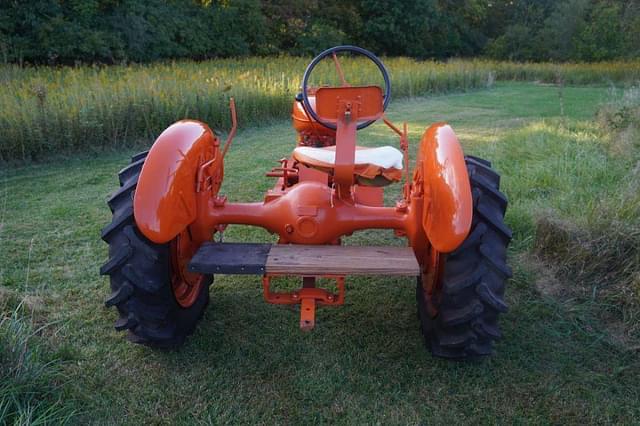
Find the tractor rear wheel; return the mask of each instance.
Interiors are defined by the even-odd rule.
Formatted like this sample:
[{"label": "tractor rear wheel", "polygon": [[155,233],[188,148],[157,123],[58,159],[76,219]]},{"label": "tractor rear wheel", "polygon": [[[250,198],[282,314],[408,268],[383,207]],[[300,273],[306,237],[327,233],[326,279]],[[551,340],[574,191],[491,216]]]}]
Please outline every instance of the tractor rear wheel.
[{"label": "tractor rear wheel", "polygon": [[155,347],[171,348],[181,345],[187,336],[193,332],[209,301],[209,286],[213,280],[212,276],[195,276],[185,272],[184,263],[184,243],[180,244],[180,236],[168,244],[156,244],[149,240],[138,230],[133,215],[133,196],[147,152],[134,155],[130,165],[119,172],[120,187],[107,202],[113,213],[112,222],[102,230],[102,239],[109,244],[109,259],[100,269],[101,275],[109,275],[112,293],[105,302],[106,307],[115,306],[120,314],[114,328],[120,331],[128,331],[128,337],[132,342]]},{"label": "tractor rear wheel", "polygon": [[[459,248],[446,256],[440,254],[439,269],[435,278],[426,274],[418,278],[416,293],[421,330],[427,346],[434,356],[451,359],[473,359],[493,354],[493,342],[501,337],[498,325],[498,316],[508,310],[504,300],[505,282],[512,274],[506,263],[507,248],[512,236],[511,230],[503,223],[508,200],[499,190],[500,176],[492,170],[489,162],[469,155],[465,159],[470,180],[473,200],[473,217],[471,229],[467,238]],[[435,285],[426,285],[430,278]]]}]

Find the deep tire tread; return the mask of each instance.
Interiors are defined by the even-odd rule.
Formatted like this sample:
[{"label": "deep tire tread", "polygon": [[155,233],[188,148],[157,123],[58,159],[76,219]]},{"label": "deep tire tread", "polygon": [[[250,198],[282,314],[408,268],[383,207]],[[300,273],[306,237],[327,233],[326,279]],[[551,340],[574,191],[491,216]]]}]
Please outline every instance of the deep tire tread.
[{"label": "deep tire tread", "polygon": [[486,179],[480,176],[471,177],[471,181],[478,187],[494,199],[499,203],[502,209],[502,213],[504,213],[508,204],[508,200],[506,196],[501,192],[493,185],[489,183]]},{"label": "deep tire tread", "polygon": [[497,231],[501,233],[506,240],[510,241],[512,237],[512,231],[504,224],[503,217],[495,215],[496,211],[491,206],[480,203],[475,212],[482,216],[482,218],[485,222],[493,227]]},{"label": "deep tire tread", "polygon": [[142,168],[142,166],[145,160],[146,159],[142,158],[137,160],[121,170],[118,174],[120,185],[123,186],[132,181],[137,181],[137,178]]},{"label": "deep tire tread", "polygon": [[465,158],[466,162],[468,171],[470,178],[477,176],[482,176],[494,185],[496,189],[499,189],[500,181],[500,175],[492,169],[490,163],[488,164],[479,161],[475,158],[471,158],[468,156]]},{"label": "deep tire tread", "polygon": [[126,246],[117,251],[116,255],[109,259],[100,269],[100,275],[107,275],[114,271],[114,270],[122,265],[131,257],[132,251],[130,247]]},{"label": "deep tire tread", "polygon": [[465,157],[467,161],[467,163],[471,163],[472,165],[474,163],[483,165],[491,169],[492,165],[493,164],[489,161],[485,159],[475,156],[470,155],[466,155]]},{"label": "deep tire tread", "polygon": [[159,255],[157,251],[150,245],[148,241],[144,241],[142,238],[137,235],[133,225],[124,227],[124,233],[128,239],[131,245],[135,250],[139,251],[145,255],[148,259],[155,262],[159,260]]},{"label": "deep tire tread", "polygon": [[155,244],[144,237],[137,229],[133,215],[133,196],[139,175],[146,156],[146,152],[133,156],[131,164],[120,171],[119,176],[121,187],[109,198],[108,203],[113,212],[113,221],[102,230],[101,236],[109,245],[109,259],[100,269],[101,274],[110,276],[112,294],[105,301],[106,307],[116,307],[120,317],[115,322],[116,331],[128,331],[128,341],[153,347],[172,348],[181,345],[194,330],[197,323],[203,315],[209,300],[208,286],[213,278],[209,276],[204,281],[203,290],[193,305],[188,308],[181,308],[176,301],[171,288],[171,261],[169,244]]},{"label": "deep tire tread", "polygon": [[101,237],[105,242],[110,243],[113,234],[122,228],[127,224],[133,222],[133,206],[129,206],[122,211],[115,213],[111,223],[104,228],[101,233]]},{"label": "deep tire tread", "polygon": [[131,163],[135,163],[146,158],[149,152],[149,150],[144,150],[146,151],[143,151],[133,155],[131,158]]},{"label": "deep tire tread", "polygon": [[105,307],[111,307],[119,304],[125,301],[133,294],[134,290],[132,286],[127,282],[125,282],[116,290],[112,292],[105,302]]},{"label": "deep tire tread", "polygon": [[107,203],[112,213],[114,213],[122,209],[122,207],[131,204],[131,199],[133,196],[133,191],[135,190],[136,182],[134,181],[132,185],[131,182],[127,182],[125,186],[122,187],[113,193],[111,195],[107,201]]},{"label": "deep tire tread", "polygon": [[501,313],[506,313],[508,310],[508,308],[504,301],[493,292],[486,283],[482,282],[476,286],[476,292],[484,304],[489,306],[495,310]]},{"label": "deep tire tread", "polygon": [[[419,279],[416,292],[421,329],[427,346],[434,356],[455,360],[463,360],[480,358],[493,354],[493,343],[502,337],[498,325],[498,317],[508,309],[504,299],[505,281],[513,274],[506,262],[507,248],[512,236],[511,230],[503,222],[508,199],[499,191],[500,176],[490,168],[488,161],[468,156],[466,160],[472,191],[474,210],[472,227],[467,238],[457,250],[447,255],[439,296],[428,302]],[[429,315],[434,306],[438,314]]]},{"label": "deep tire tread", "polygon": [[130,330],[137,326],[139,322],[138,321],[134,313],[130,312],[125,316],[121,316],[115,323],[115,329],[118,331]]},{"label": "deep tire tread", "polygon": [[506,260],[500,259],[493,254],[493,247],[487,244],[482,244],[479,249],[481,254],[484,256],[486,262],[489,264],[505,278],[512,278],[512,271],[510,267],[506,264]]}]

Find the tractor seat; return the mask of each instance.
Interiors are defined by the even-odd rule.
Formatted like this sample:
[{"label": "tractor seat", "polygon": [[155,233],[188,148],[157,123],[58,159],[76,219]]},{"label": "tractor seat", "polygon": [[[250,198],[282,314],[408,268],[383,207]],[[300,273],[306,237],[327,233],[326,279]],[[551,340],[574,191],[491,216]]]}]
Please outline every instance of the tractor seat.
[{"label": "tractor seat", "polygon": [[[354,172],[358,184],[369,186],[385,186],[401,180],[402,176],[403,162],[403,156],[402,152],[395,148],[390,146],[371,148],[357,146],[355,151]],[[293,152],[293,158],[300,163],[327,173],[332,172],[335,164],[336,151],[334,146],[320,148],[308,147],[296,147]]]}]

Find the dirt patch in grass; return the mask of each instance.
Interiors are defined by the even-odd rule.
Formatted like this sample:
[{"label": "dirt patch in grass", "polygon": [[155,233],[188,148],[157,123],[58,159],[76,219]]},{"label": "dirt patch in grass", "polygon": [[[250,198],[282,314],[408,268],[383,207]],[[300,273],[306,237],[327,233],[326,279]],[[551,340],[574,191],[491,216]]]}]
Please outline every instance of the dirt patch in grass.
[{"label": "dirt patch in grass", "polygon": [[[535,255],[546,263],[543,274],[539,275],[536,285],[543,294],[563,300],[574,299],[578,302],[588,302],[597,310],[596,314],[616,339],[629,345],[637,344],[640,339],[640,229],[634,229],[611,222],[588,228],[582,228],[571,222],[559,218],[552,212],[546,212],[536,219]],[[562,281],[570,281],[572,286],[564,285]]]},{"label": "dirt patch in grass", "polygon": [[518,255],[518,263],[522,265],[528,270],[532,272],[534,277],[533,283],[537,291],[544,296],[559,300],[567,300],[571,298],[574,293],[571,286],[558,278],[557,269],[554,265],[546,262],[538,256],[530,253],[525,252]]},{"label": "dirt patch in grass", "polygon": [[561,274],[558,267],[550,261],[545,260],[542,256],[532,253],[521,253],[517,258],[517,263],[521,265],[532,274],[534,287],[542,296],[561,304],[565,309],[568,316],[577,313],[584,315],[586,310],[591,310],[591,314],[595,314],[609,342],[632,351],[640,350],[638,339],[630,335],[628,326],[622,319],[619,313],[613,313],[607,309],[602,309],[602,305],[597,302],[593,303],[593,299],[589,295],[588,289],[583,286],[576,286],[567,273]]}]

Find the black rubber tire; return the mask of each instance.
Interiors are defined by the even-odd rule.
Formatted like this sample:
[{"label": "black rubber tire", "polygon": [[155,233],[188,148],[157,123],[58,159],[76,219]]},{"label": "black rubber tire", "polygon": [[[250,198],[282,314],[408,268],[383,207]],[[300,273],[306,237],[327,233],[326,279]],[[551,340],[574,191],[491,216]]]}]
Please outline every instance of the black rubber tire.
[{"label": "black rubber tire", "polygon": [[105,302],[106,307],[116,306],[120,316],[115,323],[115,328],[120,331],[128,331],[128,337],[132,342],[154,347],[169,348],[177,347],[184,343],[186,337],[193,332],[197,323],[201,318],[209,302],[209,286],[213,280],[213,276],[206,276],[201,291],[193,305],[188,308],[182,308],[175,299],[171,285],[172,270],[170,255],[170,244],[155,244],[142,235],[137,228],[133,216],[133,196],[147,151],[134,156],[130,165],[119,171],[120,188],[111,195],[108,204],[113,214],[112,222],[102,230],[102,239],[109,244],[109,259],[100,269],[101,275],[109,275],[112,293]]},{"label": "black rubber tire", "polygon": [[422,279],[418,278],[416,293],[421,330],[427,346],[435,357],[462,360],[479,358],[493,354],[493,343],[501,337],[498,322],[499,315],[508,311],[504,299],[505,283],[512,273],[506,262],[507,248],[512,236],[511,230],[503,223],[508,200],[499,190],[500,176],[492,170],[490,162],[467,155],[466,162],[471,185],[474,206],[472,226],[468,237],[458,249],[447,255],[439,293],[432,296],[433,300],[428,300],[422,290]]}]

